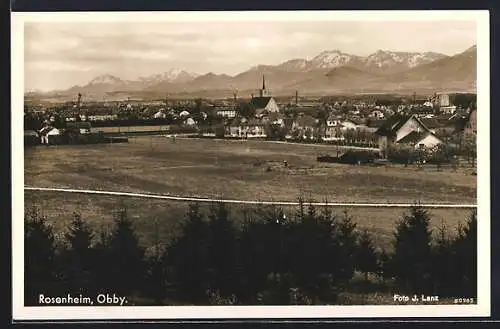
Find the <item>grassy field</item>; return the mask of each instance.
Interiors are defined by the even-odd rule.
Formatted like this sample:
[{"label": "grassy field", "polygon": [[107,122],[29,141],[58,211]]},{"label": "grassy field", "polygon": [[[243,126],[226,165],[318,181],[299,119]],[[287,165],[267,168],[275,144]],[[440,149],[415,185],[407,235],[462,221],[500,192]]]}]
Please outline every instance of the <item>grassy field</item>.
[{"label": "grassy field", "polygon": [[156,125],[152,126],[137,126],[115,127],[93,127],[92,130],[94,132],[113,133],[117,133],[140,132],[148,132],[165,131],[169,129],[171,127],[168,125]]},{"label": "grassy field", "polygon": [[[25,184],[29,186],[112,190],[128,192],[144,192],[201,197],[219,197],[231,199],[293,201],[300,195],[320,201],[324,199],[341,202],[413,203],[417,201],[424,203],[476,203],[476,176],[461,172],[443,171],[398,167],[393,168],[317,163],[315,158],[320,154],[335,153],[336,147],[321,145],[291,145],[257,141],[235,141],[200,139],[177,139],[175,143],[164,137],[135,137],[127,144],[69,145],[29,148],[25,149]],[[283,165],[284,159],[289,163],[288,168]]]},{"label": "grassy field", "polygon": [[[327,153],[335,154],[336,147],[320,145],[292,145],[255,141],[230,141],[199,139],[177,139],[175,143],[164,137],[132,137],[129,144],[111,144],[38,147],[25,149],[25,186],[91,189],[131,192],[143,192],[184,196],[213,197],[244,200],[255,200],[296,201],[299,195],[321,201],[326,198],[332,202],[364,202],[439,203],[474,204],[476,200],[476,177],[464,172],[438,171],[434,168],[375,167],[317,163],[316,156]],[[168,201],[48,192],[25,191],[25,208],[39,206],[58,231],[62,231],[74,210],[83,213],[96,229],[106,229],[111,223],[115,211],[123,202],[133,219],[142,242],[147,245],[151,240],[154,231],[159,230],[161,240],[168,241],[178,232],[187,207],[186,203]],[[400,208],[381,209],[365,208],[347,209],[359,225],[373,232],[379,245],[389,248],[395,221],[406,211]],[[470,211],[457,209],[433,209],[432,227],[436,228],[444,221],[451,229],[464,222]],[[236,222],[242,218],[243,206],[232,205],[231,209]],[[341,216],[344,210],[339,208],[334,210]],[[283,165],[283,160],[288,161],[288,168]]]}]

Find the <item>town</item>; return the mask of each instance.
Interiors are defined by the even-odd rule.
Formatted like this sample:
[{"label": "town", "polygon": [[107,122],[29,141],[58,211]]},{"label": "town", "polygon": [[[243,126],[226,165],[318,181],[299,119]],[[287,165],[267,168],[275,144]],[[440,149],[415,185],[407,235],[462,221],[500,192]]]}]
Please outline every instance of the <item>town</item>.
[{"label": "town", "polygon": [[258,139],[307,143],[319,143],[377,149],[382,157],[387,158],[391,145],[419,150],[437,150],[441,145],[463,151],[467,149],[470,156],[474,155],[477,128],[475,95],[437,93],[417,98],[416,94],[404,96],[386,95],[367,95],[344,97],[300,97],[299,91],[291,97],[272,97],[266,86],[265,76],[257,95],[252,94],[250,98],[239,98],[235,91],[232,99],[167,99],[158,101],[134,101],[129,98],[121,102],[85,102],[80,92],[75,101],[45,106],[26,104],[24,113],[25,131],[25,145],[45,144],[84,143],[91,141],[93,136],[101,136],[162,134],[174,136],[179,135],[198,137],[236,139]]}]

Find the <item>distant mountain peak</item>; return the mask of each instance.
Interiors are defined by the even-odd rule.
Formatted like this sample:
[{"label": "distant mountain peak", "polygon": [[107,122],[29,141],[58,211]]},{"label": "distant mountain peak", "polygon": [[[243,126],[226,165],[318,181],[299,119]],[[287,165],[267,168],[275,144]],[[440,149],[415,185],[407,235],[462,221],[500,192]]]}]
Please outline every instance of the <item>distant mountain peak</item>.
[{"label": "distant mountain peak", "polygon": [[475,44],[465,50],[464,53],[469,52],[476,52],[477,50],[477,45]]},{"label": "distant mountain peak", "polygon": [[89,82],[90,85],[99,84],[111,84],[124,82],[121,79],[113,75],[109,74],[104,74],[95,78]]}]

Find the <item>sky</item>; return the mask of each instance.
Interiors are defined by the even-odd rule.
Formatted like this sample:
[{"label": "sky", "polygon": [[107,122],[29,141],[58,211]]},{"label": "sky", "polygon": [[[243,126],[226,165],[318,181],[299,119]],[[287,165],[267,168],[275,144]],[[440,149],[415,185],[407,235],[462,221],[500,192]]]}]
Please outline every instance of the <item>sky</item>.
[{"label": "sky", "polygon": [[24,28],[24,69],[25,91],[34,90],[44,91],[65,89],[75,85],[83,85],[101,74],[111,74],[123,79],[133,79],[163,72],[177,68],[200,74],[213,73],[234,75],[259,64],[274,65],[295,58],[311,59],[323,51],[337,49],[354,55],[365,56],[380,49],[385,50],[413,52],[424,52],[431,51],[451,55],[461,52],[476,43],[476,21],[422,21],[418,22],[360,21],[305,21],[181,22],[123,22],[26,22]]}]

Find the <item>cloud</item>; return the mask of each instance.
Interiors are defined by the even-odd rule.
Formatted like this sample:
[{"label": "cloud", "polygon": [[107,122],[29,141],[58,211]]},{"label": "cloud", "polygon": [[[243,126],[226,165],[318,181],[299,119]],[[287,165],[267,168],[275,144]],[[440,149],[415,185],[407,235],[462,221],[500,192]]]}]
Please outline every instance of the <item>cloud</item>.
[{"label": "cloud", "polygon": [[[99,23],[93,22],[81,23],[25,23],[25,74],[27,80],[35,80],[34,75],[49,74],[52,70],[64,74],[64,81],[80,81],[85,77],[109,73],[128,79],[162,72],[172,68],[181,68],[200,73],[208,72],[236,74],[258,64],[277,64],[292,58],[312,58],[322,51],[336,49],[359,55],[366,55],[379,49],[407,51],[433,51],[451,54],[464,50],[477,41],[474,22],[321,22],[245,22],[185,22]],[[45,81],[45,85],[52,83],[59,85],[57,81],[49,82]]]}]

